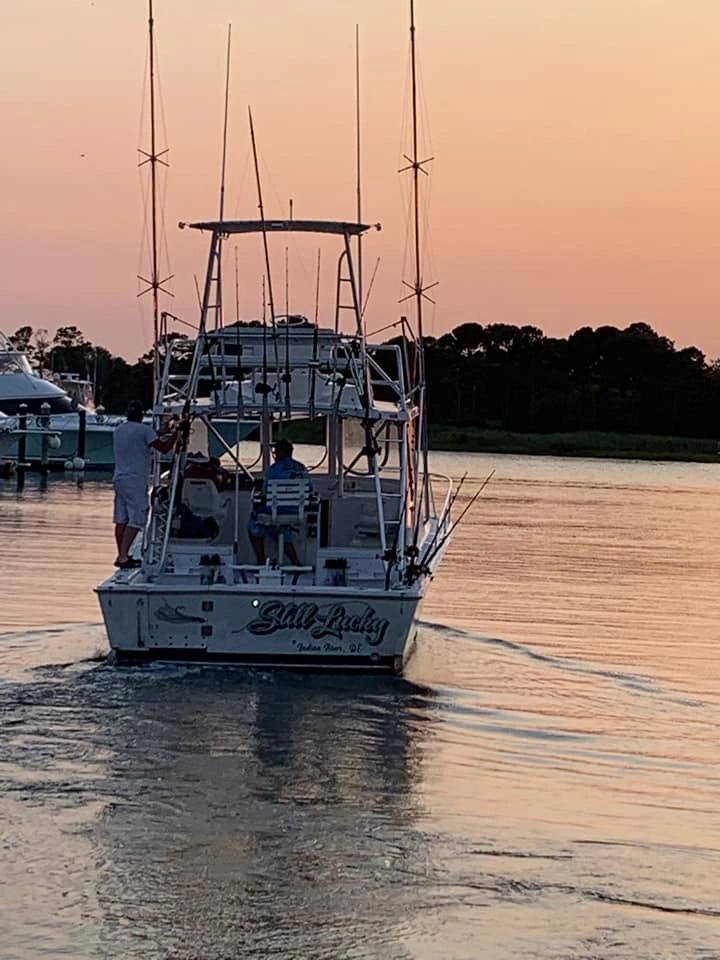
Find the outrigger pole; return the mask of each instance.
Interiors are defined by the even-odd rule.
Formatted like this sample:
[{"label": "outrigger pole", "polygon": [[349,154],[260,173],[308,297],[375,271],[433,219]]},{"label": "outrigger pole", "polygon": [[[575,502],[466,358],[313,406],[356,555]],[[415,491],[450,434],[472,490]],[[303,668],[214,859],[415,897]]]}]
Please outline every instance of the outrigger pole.
[{"label": "outrigger pole", "polygon": [[[356,212],[358,225],[362,223],[362,194],[361,171],[361,124],[360,101],[360,75],[359,42],[359,25],[356,24],[355,33],[355,79],[356,147]],[[359,231],[357,238],[357,248],[358,258],[357,279],[358,301],[361,305],[362,313],[363,293],[363,270],[362,247],[362,235]]]},{"label": "outrigger pole", "polygon": [[[231,24],[228,24],[226,60],[226,72],[224,112],[221,170],[219,208],[219,222],[224,221],[224,210],[228,129],[229,94],[231,51]],[[217,261],[217,286],[214,319],[214,329],[223,328],[223,299],[222,276],[222,234],[218,239]]]},{"label": "outrigger pole", "polygon": [[[258,207],[260,215],[267,282],[268,299],[274,342],[276,331],[276,319],[271,276],[271,269],[259,166],[251,107],[248,105],[248,111],[250,131],[258,199]],[[267,347],[266,324],[264,317],[263,346],[263,367],[264,381],[262,385],[263,408],[261,434],[261,448],[264,472],[268,467],[270,456],[270,442],[268,400],[269,385],[267,381]]]},{"label": "outrigger pole", "polygon": [[262,228],[263,245],[267,279],[268,301],[270,312],[271,323],[274,331],[276,324],[276,318],[271,276],[269,250],[268,246],[266,224],[258,159],[251,107],[248,108],[250,131],[258,198],[258,206]]},{"label": "outrigger pole", "polygon": [[149,56],[150,142],[150,152],[138,148],[139,153],[144,159],[139,162],[138,167],[150,163],[151,199],[151,275],[149,279],[140,275],[137,278],[148,285],[138,293],[139,297],[152,290],[153,300],[153,403],[157,404],[161,399],[158,395],[160,379],[160,356],[159,352],[160,326],[159,293],[162,292],[170,296],[174,295],[162,286],[174,277],[171,275],[161,280],[159,276],[158,253],[157,165],[170,166],[163,158],[168,152],[167,147],[158,153],[156,146],[156,114],[155,110],[156,90],[153,0],[149,0],[148,11]]}]

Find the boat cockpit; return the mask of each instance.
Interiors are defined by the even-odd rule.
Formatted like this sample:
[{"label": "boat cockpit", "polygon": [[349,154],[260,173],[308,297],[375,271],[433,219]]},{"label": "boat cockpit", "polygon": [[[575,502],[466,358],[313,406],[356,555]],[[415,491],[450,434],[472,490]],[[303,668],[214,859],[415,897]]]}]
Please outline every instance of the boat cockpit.
[{"label": "boat cockpit", "polygon": [[[397,547],[402,519],[401,475],[385,476],[380,489],[373,475],[330,472],[326,463],[308,464],[308,476],[284,481],[267,480],[248,456],[248,466],[190,451],[177,484],[167,540],[167,558],[162,575],[175,583],[190,582],[200,574],[208,584],[221,582],[300,585],[385,585],[388,555]],[[259,565],[249,533],[260,521],[267,562]],[[154,496],[169,499],[168,473]],[[317,447],[308,447],[292,454],[295,459],[316,453]],[[289,558],[285,547],[291,542],[295,549],[295,562]],[[249,454],[256,444],[245,442],[240,445]]]}]

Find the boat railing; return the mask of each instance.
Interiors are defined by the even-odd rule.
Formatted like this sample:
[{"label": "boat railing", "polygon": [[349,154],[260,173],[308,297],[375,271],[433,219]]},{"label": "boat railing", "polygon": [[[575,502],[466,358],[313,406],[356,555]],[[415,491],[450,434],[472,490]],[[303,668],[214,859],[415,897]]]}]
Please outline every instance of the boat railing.
[{"label": "boat railing", "polygon": [[435,510],[436,515],[438,518],[438,527],[446,525],[450,518],[451,510],[450,510],[454,497],[454,493],[455,485],[453,480],[450,476],[443,474],[429,473],[431,495],[433,498],[433,507],[434,505],[434,496],[433,485],[436,481],[447,485],[446,493],[444,498],[443,505],[439,513]]}]

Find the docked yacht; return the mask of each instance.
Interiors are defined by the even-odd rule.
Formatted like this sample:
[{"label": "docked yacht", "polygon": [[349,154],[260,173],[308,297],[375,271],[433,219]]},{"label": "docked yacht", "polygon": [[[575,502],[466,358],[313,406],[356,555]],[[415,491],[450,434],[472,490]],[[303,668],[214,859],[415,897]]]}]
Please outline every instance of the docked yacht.
[{"label": "docked yacht", "polygon": [[[102,410],[95,411],[91,403],[91,385],[74,374],[61,374],[49,380],[34,373],[24,352],[17,350],[6,336],[0,332],[0,413],[7,415],[2,424],[6,448],[5,456],[17,459],[19,454],[18,438],[20,429],[26,434],[24,459],[31,463],[39,462],[46,456],[42,449],[42,439],[49,429],[61,441],[50,450],[49,462],[61,465],[70,462],[101,470],[112,468],[114,464],[112,438],[113,430],[122,418],[103,415]],[[24,405],[27,416],[24,427],[19,418]],[[15,437],[11,444],[7,437]]]},{"label": "docked yacht", "polygon": [[[429,475],[425,448],[424,387],[417,379],[419,340],[373,346],[366,340],[356,288],[351,242],[370,228],[348,222],[264,220],[192,223],[187,226],[210,233],[210,253],[201,320],[191,371],[182,386],[173,378],[171,352],[167,351],[159,397],[181,391],[188,411],[170,462],[156,468],[150,519],[143,539],[141,567],[115,572],[96,588],[110,644],[120,659],[191,660],[291,667],[335,667],[401,671],[412,649],[420,604],[451,534],[452,483]],[[224,237],[275,232],[304,232],[340,238],[335,324],[327,327],[285,318],[258,326],[231,325],[211,330],[207,314],[217,299],[218,258]],[[325,451],[306,477],[264,481],[273,443],[297,420],[322,421]],[[226,478],[199,477],[189,468],[199,453],[197,436],[217,436],[214,419],[258,422],[260,438],[255,461],[242,461],[237,445],[225,443]],[[249,519],[267,525],[268,560],[258,565],[247,534]],[[192,412],[206,371],[212,371],[215,401],[202,412]],[[283,538],[291,529],[298,562],[288,562]],[[213,524],[199,537],[197,524],[187,526],[187,517],[212,518]]]},{"label": "docked yacht", "polygon": [[30,414],[40,414],[42,405],[47,404],[49,413],[54,414],[69,413],[72,409],[72,402],[68,394],[62,387],[35,374],[32,369],[25,354],[14,347],[10,340],[0,331],[0,412],[9,415],[17,414],[20,406],[24,404]]}]

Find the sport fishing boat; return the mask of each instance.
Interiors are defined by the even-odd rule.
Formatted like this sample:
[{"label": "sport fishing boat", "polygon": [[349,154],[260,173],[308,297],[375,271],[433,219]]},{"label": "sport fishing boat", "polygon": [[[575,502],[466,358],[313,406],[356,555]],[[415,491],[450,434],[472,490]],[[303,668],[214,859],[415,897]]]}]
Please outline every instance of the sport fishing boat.
[{"label": "sport fishing boat", "polygon": [[[205,221],[188,226],[210,233],[210,252],[202,318],[190,375],[178,388],[168,350],[160,392],[166,398],[180,389],[191,412],[207,370],[213,370],[215,404],[201,414],[188,414],[170,462],[156,470],[151,513],[142,548],[142,567],[116,572],[96,588],[111,646],[121,658],[214,661],[289,667],[343,667],[400,671],[411,652],[419,607],[450,536],[451,481],[447,480],[440,509],[435,508],[436,485],[426,469],[423,386],[413,375],[421,343],[404,338],[401,343],[372,345],[365,338],[355,284],[351,241],[370,228],[346,221]],[[258,326],[232,325],[208,331],[207,312],[216,295],[218,254],[223,237],[274,232],[306,232],[340,237],[334,327],[288,318]],[[213,419],[234,417],[240,424],[255,416],[261,433],[255,469],[244,464],[236,446],[226,445],[227,475],[222,483],[189,469],[199,453],[193,431],[197,423],[213,434]],[[263,481],[274,439],[298,419],[323,422],[324,452],[307,477]],[[271,558],[258,565],[247,532],[251,516],[268,527]],[[185,535],[182,524],[189,515],[214,521],[206,536]],[[289,563],[285,555],[283,536],[290,527],[299,562]],[[341,330],[341,317],[352,314],[352,331]]]},{"label": "sport fishing boat", "polygon": [[[416,306],[415,327],[401,317],[393,343],[371,343],[365,332],[360,278],[353,258],[370,228],[361,218],[358,175],[358,222],[265,218],[252,117],[250,126],[261,219],[232,221],[223,217],[224,165],[219,219],[179,225],[209,234],[210,243],[197,338],[189,374],[174,373],[172,340],[155,317],[155,423],[159,426],[168,409],[182,408],[175,447],[169,459],[155,461],[150,512],[136,568],[117,570],[96,588],[111,647],[121,661],[199,661],[302,668],[342,668],[401,672],[413,650],[420,604],[452,534],[451,508],[457,495],[449,478],[432,477],[428,463],[427,401],[421,308],[427,288],[421,280],[418,178],[416,88],[413,82],[413,155],[415,278],[410,286]],[[310,234],[338,245],[333,319],[320,324],[317,293],[314,321],[292,315],[286,302],[285,316],[277,316],[273,299],[269,237]],[[222,250],[227,239],[262,237],[269,316],[254,324],[222,323]],[[274,442],[297,430],[299,421],[307,421],[322,439],[322,452],[308,470],[281,477],[269,470]],[[224,446],[223,470],[211,465],[208,437]],[[257,424],[258,446],[247,457],[246,424]],[[223,421],[237,424],[234,442],[215,425]],[[154,257],[149,290],[162,291]],[[152,133],[149,162],[161,161]],[[153,64],[152,4],[150,0],[150,59]],[[412,64],[414,73],[414,19],[411,1]],[[257,552],[249,532],[265,546]]]}]

